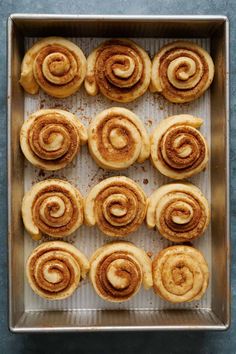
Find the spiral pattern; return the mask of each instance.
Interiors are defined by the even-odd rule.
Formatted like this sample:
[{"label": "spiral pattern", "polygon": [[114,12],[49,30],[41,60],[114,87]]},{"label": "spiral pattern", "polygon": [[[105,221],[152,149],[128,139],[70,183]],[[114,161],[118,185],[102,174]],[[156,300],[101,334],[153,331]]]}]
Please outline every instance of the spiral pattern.
[{"label": "spiral pattern", "polygon": [[47,242],[42,244],[35,249],[27,260],[26,268],[26,272],[29,283],[33,291],[40,296],[46,299],[53,300],[58,300],[67,298],[75,291],[79,284],[81,278],[85,278],[89,268],[89,262],[85,256],[75,247],[64,242],[56,241],[52,242]]},{"label": "spiral pattern", "polygon": [[134,42],[126,39],[113,39],[103,43],[90,54],[87,60],[88,66],[85,82],[85,88],[88,93],[93,96],[100,90],[103,95],[112,100],[119,102],[130,102],[134,100],[145,93],[149,86],[151,74],[151,62],[147,53]]},{"label": "spiral pattern", "polygon": [[54,109],[47,109],[43,110],[40,110],[32,114],[24,123],[21,129],[20,138],[21,148],[26,158],[35,166],[47,170],[52,170],[54,171],[63,168],[70,163],[79,151],[80,145],[86,143],[87,139],[87,131],[77,117],[66,111]]},{"label": "spiral pattern", "polygon": [[85,217],[86,223],[90,226],[97,224],[98,228],[104,233],[109,236],[120,237],[125,236],[137,230],[145,218],[146,210],[146,197],[142,189],[135,182],[128,178],[123,176],[117,176],[115,177],[107,178],[92,188],[85,201]]},{"label": "spiral pattern", "polygon": [[128,167],[136,161],[141,163],[149,157],[150,149],[149,139],[146,131],[140,119],[132,112],[125,108],[113,107],[102,112],[93,119],[89,127],[88,134],[88,141],[90,153],[99,166],[106,169],[117,170],[123,169]]},{"label": "spiral pattern", "polygon": [[185,114],[183,115],[178,115],[166,118],[159,123],[153,132],[150,139],[151,151],[151,158],[154,166],[164,175],[176,179],[182,179],[190,177],[202,171],[206,166],[208,162],[208,149],[207,144],[203,136],[196,128],[199,128],[202,124],[204,120],[190,115]]},{"label": "spiral pattern", "polygon": [[187,102],[197,99],[200,96],[209,88],[214,76],[214,65],[211,57],[204,49],[194,43],[182,41],[179,41],[163,46],[153,59],[152,68],[151,83],[150,88],[152,92],[159,92],[167,99],[172,102],[180,103]]},{"label": "spiral pattern", "polygon": [[149,197],[147,213],[147,225],[151,228],[156,226],[161,235],[174,242],[187,242],[201,236],[208,226],[210,219],[210,212],[207,200],[196,186],[188,183],[172,183],[163,186],[158,189]]},{"label": "spiral pattern", "polygon": [[209,273],[207,264],[202,254],[197,250],[192,247],[186,246],[172,246],[161,251],[155,258],[152,265],[153,275],[153,286],[156,293],[164,299],[170,302],[175,303],[189,302],[191,301],[198,300],[202,297],[206,290],[208,285]]},{"label": "spiral pattern", "polygon": [[83,199],[79,191],[69,183],[65,181],[57,179],[53,179],[40,182],[34,185],[24,196],[22,204],[22,211],[23,221],[26,229],[33,239],[40,239],[42,233],[55,237],[62,237],[67,236],[74,232],[83,222]]},{"label": "spiral pattern", "polygon": [[47,93],[53,97],[62,98],[70,96],[79,89],[86,75],[86,60],[84,55],[80,48],[72,42],[60,37],[48,37],[36,42],[30,50],[25,55],[22,63],[20,83],[28,93],[35,94],[37,93],[40,87]]},{"label": "spiral pattern", "polygon": [[142,283],[146,289],[150,288],[152,285],[151,260],[144,251],[127,242],[113,242],[115,243],[108,244],[98,249],[93,255],[90,261],[91,268],[90,269],[90,278],[93,286],[97,294],[104,300],[114,302],[121,302],[126,301],[137,293]]}]

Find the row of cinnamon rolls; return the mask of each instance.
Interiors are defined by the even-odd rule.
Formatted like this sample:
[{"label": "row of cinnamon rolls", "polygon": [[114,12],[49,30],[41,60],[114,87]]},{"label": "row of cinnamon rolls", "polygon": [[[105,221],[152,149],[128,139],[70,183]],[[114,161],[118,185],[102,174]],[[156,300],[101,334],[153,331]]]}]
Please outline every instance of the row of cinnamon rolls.
[{"label": "row of cinnamon rolls", "polygon": [[65,237],[71,234],[80,227],[83,223],[89,226],[97,226],[102,233],[111,237],[124,237],[136,231],[146,218],[148,228],[156,228],[163,237],[174,242],[187,242],[195,239],[202,235],[208,226],[210,218],[210,210],[207,200],[199,189],[191,183],[171,183],[162,186],[152,193],[148,199],[140,185],[131,179],[123,176],[116,176],[105,179],[93,187],[84,199],[80,191],[67,181],[56,179],[48,179],[35,184],[24,196],[22,204],[22,211],[23,221],[26,229],[33,239],[38,240],[45,234],[54,237]]},{"label": "row of cinnamon rolls", "polygon": [[54,300],[64,299],[73,294],[82,279],[86,278],[89,271],[90,280],[96,292],[103,300],[113,302],[123,302],[128,300],[136,294],[142,285],[146,289],[154,288],[155,293],[165,300],[174,303],[188,302],[201,299],[207,288],[209,277],[208,265],[200,251],[190,246],[180,245],[166,248],[159,252],[152,261],[146,252],[129,242],[114,242],[103,246],[95,251],[90,260],[79,250],[73,245],[60,241],[54,241],[41,244],[34,250],[28,259],[26,267],[26,272],[29,283],[34,292],[45,299]]},{"label": "row of cinnamon rolls", "polygon": [[161,93],[168,101],[179,103],[188,102],[196,99],[202,95],[210,85],[214,76],[214,65],[211,57],[208,52],[196,44],[189,41],[179,41],[168,44],[160,49],[151,61],[146,51],[133,41],[126,39],[113,39],[101,43],[86,59],[81,49],[71,41],[58,37],[49,37],[36,42],[25,55],[22,63],[20,83],[27,93],[36,94],[40,88],[48,94],[54,97],[61,98],[67,97],[77,92],[83,83],[88,94],[94,96],[100,92],[109,99],[119,102],[131,102],[145,93],[150,86],[150,91]]},{"label": "row of cinnamon rolls", "polygon": [[103,111],[94,118],[87,129],[74,114],[58,109],[48,109],[40,110],[32,114],[23,124],[20,135],[21,148],[25,156],[33,165],[46,170],[58,170],[69,164],[75,157],[79,151],[80,147],[88,141],[89,151],[96,163],[102,168],[112,170],[121,170],[127,168],[136,162],[141,163],[150,157],[155,168],[166,176],[175,179],[181,179],[188,178],[200,172],[206,167],[208,160],[208,147],[205,139],[198,129],[203,123],[203,119],[186,114],[176,115],[164,119],[156,126],[149,139],[148,134],[141,119],[129,109],[114,107]]}]

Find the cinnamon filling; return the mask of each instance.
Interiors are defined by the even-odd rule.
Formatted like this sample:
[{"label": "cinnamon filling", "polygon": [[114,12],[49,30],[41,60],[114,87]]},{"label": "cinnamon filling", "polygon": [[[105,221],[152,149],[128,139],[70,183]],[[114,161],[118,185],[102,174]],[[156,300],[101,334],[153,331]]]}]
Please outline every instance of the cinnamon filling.
[{"label": "cinnamon filling", "polygon": [[79,146],[80,142],[79,135],[75,126],[61,115],[57,113],[43,115],[38,117],[29,128],[28,137],[28,143],[32,151],[38,159],[42,160],[43,163],[50,164],[52,160],[56,163],[61,163],[64,161],[71,161],[79,150]]},{"label": "cinnamon filling", "polygon": [[[102,157],[107,161],[113,161],[120,162],[129,160],[133,155],[136,148],[137,142],[133,136],[132,129],[137,130],[136,126],[125,117],[119,116],[113,116],[109,115],[107,118],[102,121],[97,128],[96,133],[96,137],[98,149]],[[128,124],[125,123],[128,121]]]},{"label": "cinnamon filling", "polygon": [[104,47],[102,47],[98,53],[95,68],[95,73],[96,81],[102,93],[107,94],[112,98],[112,96],[121,95],[121,96],[129,94],[138,89],[143,83],[145,75],[145,66],[142,57],[137,48],[132,47],[132,45],[128,46],[118,40],[111,41],[108,41]]},{"label": "cinnamon filling", "polygon": [[124,236],[131,232],[134,232],[139,226],[142,222],[145,216],[146,208],[146,203],[143,196],[136,190],[129,186],[122,183],[117,182],[117,184],[113,186],[112,185],[100,192],[95,201],[95,207],[96,219],[98,226],[104,233],[109,234],[115,234],[118,236]]},{"label": "cinnamon filling", "polygon": [[199,262],[194,258],[186,254],[178,253],[180,254],[172,254],[164,256],[166,258],[160,269],[162,276],[162,283],[165,291],[169,293],[170,299],[172,295],[176,296],[185,297],[185,301],[190,301],[196,297],[202,289],[204,278]]},{"label": "cinnamon filling", "polygon": [[74,86],[74,83],[80,79],[80,64],[79,60],[73,52],[62,46],[54,45],[47,45],[46,47],[42,48],[36,57],[34,63],[34,73],[36,80],[40,86],[47,89],[55,86],[68,87]]},{"label": "cinnamon filling", "polygon": [[158,158],[165,164],[170,168],[177,171],[183,170],[187,172],[195,169],[202,163],[205,158],[206,154],[206,149],[204,141],[200,133],[194,128],[189,126],[179,125],[175,125],[168,129],[166,133],[162,137],[159,144],[158,149]]},{"label": "cinnamon filling", "polygon": [[57,185],[53,185],[45,188],[40,191],[35,197],[33,205],[32,212],[33,219],[35,223],[42,232],[47,234],[60,235],[64,232],[70,230],[77,221],[79,212],[75,198],[71,195],[69,191]]},{"label": "cinnamon filling", "polygon": [[175,237],[183,238],[187,240],[195,238],[201,234],[206,222],[206,215],[204,207],[201,202],[191,195],[183,192],[179,193],[177,192],[175,193],[171,193],[167,195],[167,202],[162,205],[159,216],[159,231],[163,234],[172,238]]},{"label": "cinnamon filling", "polygon": [[70,288],[73,284],[75,280],[75,274],[73,266],[70,262],[69,256],[74,256],[67,251],[63,251],[60,249],[54,248],[56,249],[45,250],[45,249],[38,252],[32,258],[29,265],[30,277],[36,287],[45,294],[50,295],[54,293],[57,294]]},{"label": "cinnamon filling", "polygon": [[119,299],[123,300],[127,299],[133,295],[137,290],[140,286],[142,281],[142,272],[138,263],[134,261],[134,259],[130,257],[128,253],[118,251],[108,256],[102,260],[99,264],[97,268],[96,277],[96,285],[99,291],[104,297],[112,299]]},{"label": "cinnamon filling", "polygon": [[161,57],[159,69],[159,75],[161,79],[163,90],[164,95],[166,91],[169,96],[191,99],[192,97],[199,96],[199,92],[203,92],[207,81],[209,76],[209,68],[207,63],[203,55],[199,52],[194,52],[185,48],[175,48],[168,51]]}]

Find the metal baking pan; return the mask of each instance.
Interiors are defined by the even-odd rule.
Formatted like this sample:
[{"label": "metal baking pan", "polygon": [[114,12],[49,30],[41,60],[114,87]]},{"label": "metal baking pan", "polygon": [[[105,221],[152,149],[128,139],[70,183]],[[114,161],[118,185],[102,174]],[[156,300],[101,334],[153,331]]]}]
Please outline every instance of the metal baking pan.
[{"label": "metal baking pan", "polygon": [[[8,152],[9,264],[9,328],[15,332],[83,331],[122,330],[223,330],[228,328],[230,323],[230,275],[229,194],[229,103],[228,72],[229,50],[228,19],[223,16],[93,16],[12,14],[9,19],[8,26]],[[203,188],[211,200],[212,220],[208,233],[196,246],[206,252],[211,274],[210,286],[204,300],[194,305],[174,306],[150,298],[150,304],[142,293],[133,303],[115,307],[98,302],[91,296],[85,296],[87,284],[78,290],[78,297],[72,301],[59,304],[40,302],[30,291],[25,282],[24,265],[28,251],[38,244],[31,243],[29,236],[25,237],[20,213],[22,197],[25,189],[35,178],[37,171],[25,163],[19,144],[19,131],[24,118],[29,112],[43,105],[52,107],[56,101],[42,94],[35,98],[25,94],[18,83],[21,63],[25,51],[37,38],[50,35],[58,35],[71,38],[77,43],[89,50],[97,44],[97,39],[112,37],[134,38],[148,50],[151,43],[153,51],[170,39],[181,38],[191,39],[209,49],[215,65],[215,77],[211,88],[198,103],[160,107],[160,102],[166,105],[165,101],[153,101],[147,109],[150,114],[156,111],[164,116],[168,113],[192,112],[199,115],[205,114],[206,121],[204,134],[208,136],[211,143],[211,162],[206,172],[192,181]],[[70,109],[74,108],[89,99],[82,93],[78,93],[75,98],[56,102]],[[65,171],[66,177],[77,177],[75,166]],[[138,111],[142,102],[141,98],[138,103],[130,104],[127,108]],[[129,169],[128,176],[137,176],[137,170]],[[100,108],[104,107],[102,98],[95,102]],[[84,303],[78,301],[79,293],[87,299]],[[79,245],[83,246],[83,234],[80,234]],[[143,238],[137,239],[138,244],[143,245]],[[149,172],[145,166],[142,176]],[[94,239],[100,240],[99,235],[94,234]],[[155,176],[148,176],[153,183]],[[164,183],[169,180],[163,179],[157,181]],[[90,113],[94,113],[90,103]],[[105,243],[107,239],[103,239],[100,243]],[[136,239],[129,239],[136,244]]]}]

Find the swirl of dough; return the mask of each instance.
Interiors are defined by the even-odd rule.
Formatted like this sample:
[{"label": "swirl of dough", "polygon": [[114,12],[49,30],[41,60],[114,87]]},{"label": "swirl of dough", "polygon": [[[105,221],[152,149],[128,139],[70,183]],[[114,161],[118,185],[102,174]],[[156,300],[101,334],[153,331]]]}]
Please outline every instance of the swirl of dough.
[{"label": "swirl of dough", "polygon": [[152,265],[153,279],[153,285],[155,293],[162,297],[163,299],[173,303],[180,303],[198,300],[203,296],[207,288],[209,279],[209,273],[208,266],[203,256],[200,251],[192,247],[179,245],[169,247],[161,251],[155,258]]},{"label": "swirl of dough", "polygon": [[196,44],[186,41],[178,41],[166,45],[160,49],[153,59],[150,89],[153,92],[159,92],[168,100],[172,102],[179,103],[189,102],[194,100],[201,96],[209,87],[214,77],[214,64],[211,57],[208,52]]},{"label": "swirl of dough", "polygon": [[86,59],[80,48],[72,42],[60,37],[47,37],[35,43],[27,52],[24,57],[22,64],[20,82],[25,91],[31,94],[35,94],[39,92],[39,87],[48,94],[57,98],[64,98],[70,96],[78,90],[83,82],[86,74]]},{"label": "swirl of dough", "polygon": [[128,300],[137,293],[142,283],[145,289],[149,289],[153,284],[152,278],[151,261],[145,251],[135,246],[129,242],[115,242],[105,245],[96,250],[92,256],[90,262],[90,279],[97,294],[104,300],[112,302],[123,302]]},{"label": "swirl of dough", "polygon": [[82,252],[81,252],[74,246],[62,241],[52,241],[43,243],[33,250],[27,261],[26,268],[26,273],[29,284],[34,292],[38,295],[46,299],[53,300],[59,300],[64,299],[72,295],[80,283],[81,278],[85,278],[87,273],[89,270],[89,262]]},{"label": "swirl of dough", "polygon": [[131,102],[145,93],[150,83],[151,71],[151,62],[149,56],[142,48],[132,41],[125,39],[113,39],[104,42],[90,54],[87,60],[87,72],[85,80],[85,88],[88,94],[94,96],[100,91],[103,95],[112,100],[119,102]]},{"label": "swirl of dough", "polygon": [[32,238],[36,240],[40,239],[43,233],[55,237],[62,237],[67,236],[74,232],[83,222],[83,199],[79,191],[68,182],[57,179],[49,179],[35,184],[25,195],[22,202],[22,215],[25,228]]},{"label": "swirl of dough", "polygon": [[141,163],[149,157],[150,151],[150,145],[148,135],[141,120],[132,112],[128,109],[116,107],[105,110],[96,116],[91,123],[88,130],[88,144],[90,153],[99,166],[106,169],[117,170],[124,169],[132,165],[136,161]]},{"label": "swirl of dough", "polygon": [[98,228],[106,235],[116,237],[123,237],[137,230],[145,218],[147,205],[146,195],[139,185],[129,178],[122,176],[114,176],[116,177],[111,177],[104,180],[92,188],[85,200],[85,221],[90,226],[97,224]]},{"label": "swirl of dough", "polygon": [[210,218],[210,209],[207,201],[200,190],[195,186],[189,183],[169,183],[171,184],[164,185],[157,189],[149,198],[146,218],[148,227],[152,228],[156,226],[161,235],[173,242],[186,242],[197,238],[203,234],[209,224]]},{"label": "swirl of dough", "polygon": [[79,151],[80,145],[87,143],[87,130],[76,116],[66,111],[57,109],[42,109],[44,110],[39,110],[32,114],[30,116],[24,123],[21,129],[20,140],[21,148],[27,160],[37,167],[47,170],[52,171],[58,170],[63,168],[70,163]]},{"label": "swirl of dough", "polygon": [[182,179],[190,177],[202,171],[206,166],[208,162],[208,147],[203,135],[195,128],[199,128],[202,124],[204,120],[187,114],[182,114],[163,119],[154,130],[150,138],[151,154],[151,159],[154,166],[163,174],[168,177],[175,179]]}]

